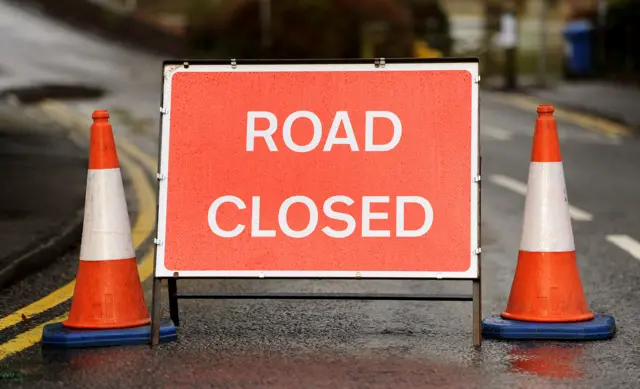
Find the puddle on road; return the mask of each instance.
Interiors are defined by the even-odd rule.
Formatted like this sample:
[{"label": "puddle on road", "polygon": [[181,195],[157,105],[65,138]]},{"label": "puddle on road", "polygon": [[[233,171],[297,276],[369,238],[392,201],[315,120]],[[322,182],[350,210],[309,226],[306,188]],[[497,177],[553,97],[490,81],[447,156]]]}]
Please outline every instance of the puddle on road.
[{"label": "puddle on road", "polygon": [[98,98],[103,96],[105,92],[102,88],[87,85],[73,84],[45,84],[33,86],[10,88],[0,91],[0,99],[4,100],[13,101],[20,104],[35,104],[48,99],[64,100],[69,99],[83,99]]},{"label": "puddle on road", "polygon": [[471,369],[465,364],[450,363],[394,354],[365,353],[356,355],[340,353],[336,354],[313,350],[301,353],[275,352],[258,353],[234,352],[214,353],[168,349],[152,351],[146,346],[126,348],[106,348],[95,350],[50,350],[44,353],[40,370],[29,376],[29,381],[41,383],[49,381],[70,388],[90,387],[108,384],[112,387],[198,388],[209,387],[242,388],[299,388],[310,387],[353,388],[357,387],[378,388],[414,387],[427,388],[480,388],[485,380],[477,369]]},{"label": "puddle on road", "polygon": [[[491,355],[481,353],[463,363],[427,358],[386,349],[341,351],[314,347],[299,351],[276,349],[259,352],[226,349],[212,350],[204,345],[194,345],[194,350],[174,344],[151,351],[146,345],[135,346],[69,350],[43,349],[41,357],[3,371],[6,377],[0,384],[26,385],[37,383],[44,388],[64,386],[69,389],[108,386],[115,387],[195,388],[210,387],[241,388],[329,387],[352,388],[360,387],[375,388],[417,387],[424,388],[551,388],[583,379],[586,372],[580,361],[584,351],[580,344],[522,342],[511,345],[501,351],[497,361],[507,362],[507,369],[498,368],[491,361]],[[505,372],[515,373],[518,378],[510,377]]]}]

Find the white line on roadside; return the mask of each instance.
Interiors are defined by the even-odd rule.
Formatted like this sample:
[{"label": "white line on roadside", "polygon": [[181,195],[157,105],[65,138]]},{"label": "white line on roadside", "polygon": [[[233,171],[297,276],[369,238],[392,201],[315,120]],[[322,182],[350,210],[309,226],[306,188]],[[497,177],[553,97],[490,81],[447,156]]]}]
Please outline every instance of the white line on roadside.
[{"label": "white line on roadside", "polygon": [[491,175],[490,177],[491,181],[497,185],[501,186],[519,194],[525,196],[527,192],[527,185],[521,182],[506,176],[502,175]]},{"label": "white line on roadside", "polygon": [[512,134],[510,131],[504,130],[504,129],[492,126],[484,126],[483,129],[484,133],[488,136],[497,140],[506,141],[511,140],[512,138]]},{"label": "white line on roadside", "polygon": [[606,240],[616,245],[620,248],[626,251],[639,261],[640,259],[640,242],[639,242],[627,235],[621,234],[623,235],[607,235]]},{"label": "white line on roadside", "polygon": [[593,219],[593,215],[585,211],[573,206],[569,205],[569,213],[572,219],[573,219],[577,221],[592,221]]},{"label": "white line on roadside", "polygon": [[[503,187],[521,195],[526,196],[527,192],[527,186],[526,184],[512,178],[502,175],[491,175],[490,180],[495,184],[499,186]],[[569,205],[569,212],[570,216],[573,220],[580,221],[589,221],[593,220],[593,215],[585,211],[573,206]]]}]

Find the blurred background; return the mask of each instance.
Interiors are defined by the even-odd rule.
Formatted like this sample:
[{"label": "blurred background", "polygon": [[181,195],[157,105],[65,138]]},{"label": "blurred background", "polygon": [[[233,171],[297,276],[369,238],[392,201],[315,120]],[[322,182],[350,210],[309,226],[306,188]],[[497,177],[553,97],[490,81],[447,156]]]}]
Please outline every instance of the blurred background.
[{"label": "blurred background", "polygon": [[[425,307],[406,303],[389,310],[373,304],[347,304],[328,309],[324,303],[267,304],[257,301],[227,309],[213,309],[202,300],[180,303],[187,319],[180,336],[187,340],[168,352],[83,353],[59,359],[44,357],[36,345],[44,322],[58,320],[70,305],[80,249],[86,194],[88,139],[94,109],[108,109],[125,171],[125,186],[137,256],[144,271],[146,300],[150,304],[152,263],[155,232],[157,164],[163,59],[421,57],[479,57],[481,80],[480,135],[482,147],[483,313],[500,313],[507,302],[519,246],[537,104],[541,102],[555,105],[567,187],[572,206],[572,223],[585,291],[595,312],[612,313],[620,323],[636,323],[640,317],[640,195],[640,108],[640,0],[0,0],[0,159],[3,185],[0,191],[0,347],[0,385],[14,373],[20,387],[184,387],[211,386],[214,379],[226,386],[257,376],[261,383],[284,382],[296,387],[336,387],[335,381],[380,387],[464,385],[484,382],[491,388],[564,387],[555,377],[560,370],[580,387],[619,388],[637,381],[640,364],[636,339],[640,339],[640,327],[627,324],[613,342],[595,347],[513,347],[506,342],[495,343],[480,354],[470,346],[469,306],[436,305]],[[223,282],[228,291],[261,291],[262,287],[231,280]],[[397,286],[381,286],[381,292],[413,293],[423,285],[402,283]],[[284,281],[274,280],[263,291],[292,290]],[[200,292],[211,288],[202,281],[180,290]],[[303,282],[294,288],[318,290],[324,286]],[[349,292],[369,292],[371,287],[360,284]],[[442,289],[468,294],[468,289],[455,289],[448,285]],[[216,373],[209,376],[190,373],[196,369]],[[320,385],[303,384],[296,380],[316,381]]]},{"label": "blurred background", "polygon": [[640,0],[298,0],[27,0],[38,3],[46,11],[76,23],[88,25],[99,31],[117,35],[125,41],[189,57],[232,58],[415,57],[474,56],[481,58],[483,76],[488,77],[491,84],[510,88],[535,85],[544,86],[562,80],[584,78],[639,83],[640,46],[635,43],[640,40]]}]

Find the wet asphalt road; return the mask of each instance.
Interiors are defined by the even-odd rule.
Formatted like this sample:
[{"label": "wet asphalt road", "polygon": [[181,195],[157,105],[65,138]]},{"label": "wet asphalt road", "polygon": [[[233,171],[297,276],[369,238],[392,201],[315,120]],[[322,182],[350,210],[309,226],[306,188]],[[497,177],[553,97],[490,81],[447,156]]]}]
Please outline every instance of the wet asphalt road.
[{"label": "wet asphalt road", "polygon": [[[608,234],[625,234],[640,241],[639,203],[640,183],[636,170],[640,164],[640,141],[633,139],[613,139],[559,120],[569,202],[592,215],[592,221],[572,221],[583,285],[591,311],[615,315],[619,330],[614,340],[599,342],[499,342],[486,339],[480,351],[471,348],[471,303],[326,301],[180,301],[181,324],[178,341],[153,350],[144,346],[68,352],[44,352],[38,345],[0,361],[0,387],[15,388],[457,388],[637,388],[640,384],[640,331],[636,324],[640,316],[640,260],[605,239]],[[129,51],[0,2],[0,52],[11,54],[0,57],[0,86],[57,82],[88,83],[106,88],[107,94],[98,100],[69,102],[80,114],[89,115],[93,109],[110,109],[115,130],[124,135],[153,157],[156,152],[161,58]],[[482,91],[483,216],[483,317],[498,313],[505,309],[519,246],[524,196],[492,182],[492,175],[501,175],[526,183],[535,114],[502,103],[496,94]],[[470,293],[471,283],[379,281],[255,281],[190,281],[179,283],[179,291],[260,291],[428,292]],[[78,252],[71,252],[52,266],[1,292],[0,313],[2,317],[54,290],[74,277]],[[2,342],[64,312],[69,306],[67,302],[29,321],[0,332]],[[151,301],[149,280],[145,284],[147,303]]]}]

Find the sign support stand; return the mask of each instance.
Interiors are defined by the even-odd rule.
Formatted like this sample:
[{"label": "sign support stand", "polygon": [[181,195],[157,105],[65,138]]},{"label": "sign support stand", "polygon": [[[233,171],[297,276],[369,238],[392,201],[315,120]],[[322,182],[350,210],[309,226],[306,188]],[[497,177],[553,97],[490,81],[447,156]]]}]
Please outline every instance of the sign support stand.
[{"label": "sign support stand", "polygon": [[[163,65],[163,92],[159,118],[161,138],[159,149],[157,237],[154,240],[156,245],[153,278],[151,346],[159,345],[160,319],[161,319],[162,280],[167,280],[169,315],[175,326],[180,326],[179,305],[178,300],[183,299],[373,300],[378,301],[445,301],[460,302],[460,301],[472,301],[472,339],[474,347],[480,347],[482,342],[481,217],[481,165],[479,138],[479,86],[478,59],[473,58],[387,59],[355,59],[355,60],[246,60],[246,61],[202,60],[202,61],[166,61]],[[414,141],[406,141],[412,146],[407,149],[417,157],[420,145],[431,144],[430,152],[447,154],[447,157],[433,160],[437,163],[437,173],[428,170],[412,175],[426,181],[413,182],[414,188],[423,188],[425,184],[431,187],[437,187],[442,184],[446,188],[441,191],[459,201],[452,206],[452,201],[443,202],[444,194],[436,192],[435,201],[440,201],[437,211],[447,213],[456,207],[464,206],[469,218],[462,220],[464,222],[448,224],[440,224],[438,239],[465,239],[467,243],[451,247],[438,243],[438,249],[429,240],[425,246],[424,241],[421,246],[403,246],[405,253],[394,253],[394,256],[411,257],[414,262],[407,262],[406,267],[410,269],[391,268],[386,264],[374,266],[370,261],[363,265],[357,262],[342,262],[342,267],[335,266],[335,263],[321,264],[322,257],[318,257],[314,251],[300,252],[299,246],[280,256],[287,257],[290,262],[279,262],[277,266],[267,267],[268,271],[248,270],[224,262],[232,258],[224,252],[225,244],[219,245],[220,242],[201,238],[203,235],[198,235],[198,244],[208,249],[190,254],[187,249],[196,235],[192,234],[193,225],[202,225],[201,220],[194,222],[199,216],[191,215],[191,220],[180,225],[177,219],[171,219],[168,222],[167,199],[169,193],[172,193],[173,209],[178,209],[182,204],[192,208],[189,209],[204,209],[207,204],[200,204],[194,208],[193,202],[183,194],[190,192],[186,188],[200,186],[202,182],[233,182],[237,186],[238,175],[213,178],[212,171],[229,173],[224,169],[202,168],[200,158],[195,166],[192,160],[183,160],[171,170],[172,185],[183,185],[178,192],[170,192],[170,186],[167,182],[171,164],[169,163],[169,142],[174,154],[184,150],[186,145],[196,144],[213,148],[212,150],[226,150],[228,142],[233,142],[241,138],[229,138],[228,134],[242,129],[237,128],[238,117],[247,118],[247,112],[256,109],[246,103],[247,99],[232,95],[234,103],[225,107],[224,100],[215,100],[220,97],[214,94],[209,94],[202,91],[207,90],[207,82],[210,88],[213,85],[222,90],[226,90],[222,85],[233,81],[236,86],[239,79],[245,86],[255,89],[256,73],[265,72],[274,86],[266,89],[281,88],[279,93],[288,96],[291,95],[290,91],[296,88],[296,85],[305,84],[305,99],[312,99],[310,96],[314,96],[313,90],[309,88],[334,85],[342,88],[337,96],[345,96],[345,93],[354,93],[354,102],[371,102],[372,107],[392,105],[406,117],[411,118],[412,123],[434,123],[425,131],[416,131],[418,127],[414,124],[406,135],[411,139],[412,136]],[[177,279],[270,279],[295,280],[340,279],[340,280],[352,279],[363,281],[363,280],[394,280],[394,281],[423,280],[472,281],[471,294],[273,293],[178,293]],[[216,107],[224,111],[227,117],[215,124],[229,131],[227,132],[198,132],[198,136],[214,136],[210,134],[223,134],[224,140],[208,138],[201,142],[193,142],[193,138],[188,138],[197,132],[189,132],[189,129],[206,129],[214,111],[202,107]],[[414,96],[413,98],[430,98],[431,94],[440,93],[435,99],[446,103],[445,113],[436,109],[411,110],[412,104],[396,104],[398,99]],[[326,78],[324,82],[314,79],[316,85],[308,84],[301,76],[305,72],[315,72],[320,77],[329,73],[347,75],[349,72],[357,72],[358,87],[362,89],[356,91],[347,88],[354,88],[353,86],[347,87],[343,77]],[[371,77],[372,72],[392,74],[391,71],[401,75],[403,84],[400,85],[430,85],[408,90],[400,88],[390,88],[392,95],[378,93],[379,85],[395,85],[396,78],[383,78],[386,81],[376,84],[381,79]],[[249,174],[260,174],[262,167],[267,165],[254,155],[266,157],[268,152],[253,150],[253,142],[250,150],[243,142],[232,145],[235,149],[253,153],[249,159],[242,159],[249,169],[257,169]],[[380,176],[381,171],[375,163],[369,167],[370,171],[364,179],[361,174],[367,174],[367,170],[359,171],[358,176],[351,177],[354,182],[381,182],[396,183],[395,175]],[[282,182],[265,191],[261,187],[254,189],[271,200],[284,196],[286,191],[282,191]],[[458,165],[448,156],[456,155],[461,150],[469,151],[470,158],[465,160],[462,166],[468,166],[468,171],[463,167],[455,169]],[[447,125],[457,138],[439,138],[438,143],[422,138],[429,130],[431,135],[438,136],[445,132]],[[430,71],[437,72],[436,78],[419,79],[423,81],[407,82],[409,74],[427,74]],[[307,261],[315,260],[314,267],[321,267],[323,270],[305,270],[303,267],[297,268],[299,259],[306,256]],[[191,261],[197,261],[196,257],[200,257],[200,263],[216,258],[216,266],[195,270]],[[344,166],[351,166],[351,169],[332,173],[344,178],[344,172],[352,172],[356,162],[362,160],[345,158],[342,154]],[[360,187],[342,187],[343,197],[350,195],[357,198],[357,196],[369,195],[360,193]],[[282,70],[295,74],[296,84],[289,85],[294,76],[288,78],[277,78],[273,75]],[[208,196],[220,196],[219,187],[202,187],[201,192],[206,192]],[[375,147],[382,147],[386,145],[373,145],[373,140],[369,140],[364,151],[389,151],[391,148],[383,150]],[[320,101],[309,100],[307,103],[308,106],[311,102],[320,103],[325,111],[332,104],[330,97]],[[278,158],[281,154],[269,154],[269,157],[274,158],[275,163],[286,164],[282,166],[297,166]],[[397,150],[393,160],[407,163],[407,160],[403,160],[406,154]],[[453,172],[446,181],[439,176],[443,167]],[[206,101],[207,104],[194,105],[185,103],[184,95],[188,96],[189,101],[201,98],[199,103]],[[295,184],[312,191],[315,189],[313,181],[304,181],[304,184]],[[326,174],[323,170],[305,171],[306,177]],[[312,151],[317,144],[307,150],[306,147],[294,144],[298,153]],[[233,197],[242,204],[236,206],[243,210],[250,201],[245,204],[241,199],[225,193],[224,197]],[[346,104],[337,100],[332,103],[336,106],[331,108],[340,111]],[[351,108],[361,114],[367,109],[354,103]],[[362,258],[362,248],[352,252],[351,258]],[[210,174],[199,181],[189,173]],[[251,176],[243,180],[242,185],[247,185],[247,182],[259,185]],[[221,162],[225,158],[240,154],[216,154]],[[435,258],[442,258],[440,264],[424,266]],[[264,134],[267,130],[251,127],[254,134]],[[389,119],[390,116],[367,116],[367,123],[377,117]],[[236,110],[233,121],[227,114],[229,109]],[[282,102],[279,102],[281,111],[286,111],[289,115],[291,108],[282,106]],[[167,224],[173,223],[171,235],[167,236]],[[367,114],[378,115],[387,111],[366,111]],[[371,192],[379,191],[382,186],[367,188]],[[203,77],[203,83],[193,81],[195,77]],[[290,121],[288,131],[291,131],[291,123],[298,117],[286,119]],[[396,187],[394,193],[402,193],[405,189]],[[198,89],[193,91],[188,89],[191,85],[198,85]],[[275,151],[275,144],[269,144],[269,151]],[[239,235],[242,231],[226,236],[227,238]],[[213,149],[224,143],[225,149]],[[211,80],[215,77],[220,84],[213,84]],[[263,97],[258,91],[251,96]],[[439,91],[432,88],[447,85]],[[318,197],[326,198],[326,194],[315,194]],[[215,225],[216,209],[213,211],[213,220]],[[165,262],[165,255],[174,262]],[[176,113],[174,114],[171,106],[176,105]],[[175,231],[189,231],[190,232],[178,234]],[[323,243],[332,248],[334,243]],[[371,271],[367,266],[381,270]],[[318,126],[323,125],[316,116]],[[306,115],[314,112],[300,111]],[[415,139],[423,140],[423,143],[415,142]],[[260,197],[256,196],[259,208]],[[285,101],[288,105],[296,101]],[[409,237],[409,235],[396,235],[401,237]],[[274,257],[275,264],[280,257]],[[234,231],[226,231],[227,234],[235,233]],[[268,112],[276,120],[274,113]],[[273,235],[261,235],[275,237],[275,229]],[[431,207],[426,199],[420,197]],[[179,263],[174,261],[180,256]],[[169,137],[169,131],[172,131],[172,137]],[[291,183],[283,181],[285,186]],[[400,123],[398,116],[393,116]],[[444,252],[448,257],[442,258]],[[209,208],[209,219],[212,211]],[[193,151],[194,155],[198,155],[197,151]],[[238,189],[230,186],[230,190]],[[427,89],[430,95],[425,95]],[[239,111],[243,116],[237,116]],[[430,217],[433,219],[433,209]],[[398,223],[403,223],[399,217]],[[467,262],[470,257],[470,267]],[[183,177],[190,177],[183,181]],[[263,233],[271,231],[257,231]],[[441,263],[447,262],[445,267]],[[426,70],[426,73],[421,73],[422,70]],[[176,101],[171,101],[173,96]],[[342,112],[348,115],[346,110]],[[373,128],[367,130],[373,132]],[[459,263],[466,267],[455,264]],[[352,150],[352,151],[363,151],[363,150]]]},{"label": "sign support stand", "polygon": [[[471,301],[473,305],[473,312],[472,317],[473,343],[474,347],[480,347],[482,342],[481,319],[481,276],[472,281],[472,295],[460,294],[377,294],[343,293],[199,293],[181,294],[177,293],[177,278],[167,278],[169,303],[170,317],[176,327],[180,326],[178,299],[266,299],[291,300],[357,300],[382,301],[433,301],[452,302]],[[156,346],[159,342],[160,302],[160,284],[163,278],[154,278],[153,301],[152,345]]]},{"label": "sign support stand", "polygon": [[[153,281],[152,298],[152,312],[151,335],[151,345],[156,347],[159,343],[159,334],[161,315],[161,285],[162,279],[154,277]],[[178,326],[178,324],[174,322],[174,325]]]},{"label": "sign support stand", "polygon": [[[473,295],[473,345],[477,348],[481,346],[482,340],[482,286],[481,279],[482,259],[481,261],[482,253],[478,252],[478,262],[477,266],[478,270],[478,277],[472,281]],[[482,184],[480,179],[478,182],[478,223],[477,230],[478,228],[477,244],[480,249],[481,247],[482,240],[481,225],[481,208]],[[482,157],[479,151],[478,164],[479,173],[481,174],[482,170]]]}]

